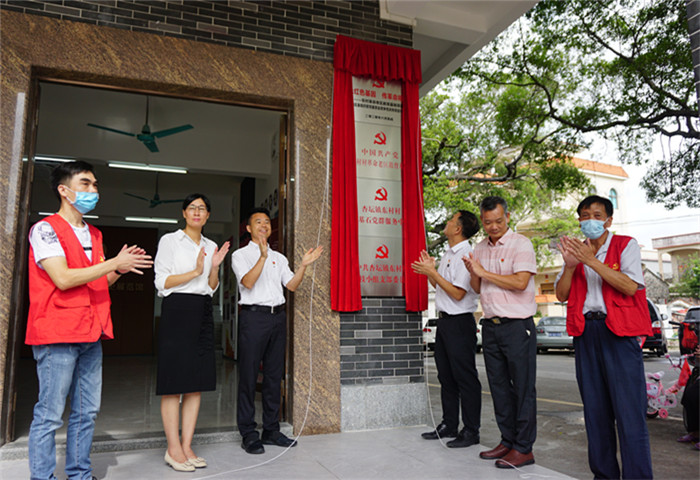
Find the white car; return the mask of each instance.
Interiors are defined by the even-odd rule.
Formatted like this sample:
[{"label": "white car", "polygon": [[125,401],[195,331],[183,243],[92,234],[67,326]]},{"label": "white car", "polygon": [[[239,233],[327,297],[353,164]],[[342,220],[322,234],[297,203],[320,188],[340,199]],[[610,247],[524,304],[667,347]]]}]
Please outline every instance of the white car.
[{"label": "white car", "polygon": [[[423,331],[423,343],[429,350],[433,351],[435,347],[435,341],[437,329],[437,318],[428,319],[424,326]],[[476,352],[481,352],[482,344],[481,325],[477,323],[477,328],[476,337],[477,335]]]},{"label": "white car", "polygon": [[482,347],[482,341],[481,326],[481,322],[477,323],[476,335],[477,339],[476,346],[476,352],[478,353],[481,351]]},{"label": "white car", "polygon": [[435,347],[436,336],[437,328],[437,318],[428,319],[424,326],[423,331],[423,343],[429,350],[433,351]]}]

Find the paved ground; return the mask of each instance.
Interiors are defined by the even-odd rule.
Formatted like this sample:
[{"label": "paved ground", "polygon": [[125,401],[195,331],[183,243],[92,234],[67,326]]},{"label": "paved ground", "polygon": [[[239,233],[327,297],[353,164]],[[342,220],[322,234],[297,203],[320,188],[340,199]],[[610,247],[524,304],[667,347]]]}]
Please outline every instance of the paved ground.
[{"label": "paved ground", "polygon": [[[587,463],[586,438],[581,400],[575,378],[574,355],[566,352],[552,352],[537,355],[538,436],[533,450],[538,465],[581,479],[593,478]],[[700,452],[691,449],[690,445],[678,443],[674,440],[684,432],[680,406],[671,410],[668,419],[657,418],[648,420],[651,443],[653,470],[656,479],[700,479]],[[496,424],[481,353],[476,356],[483,393],[481,439],[483,447],[495,445],[500,437]],[[667,359],[647,355],[644,368],[648,372],[665,371],[664,385],[671,385],[679,375],[671,369]],[[433,360],[429,358],[427,362],[432,405],[435,418],[438,423],[441,417],[438,382]]]},{"label": "paved ground", "polygon": [[[264,455],[247,455],[236,442],[221,443],[199,446],[196,451],[209,462],[209,467],[193,473],[175,472],[163,463],[164,449],[156,449],[92,454],[94,473],[99,479],[114,480],[252,479],[403,479],[455,479],[460,478],[517,480],[522,478],[541,479],[561,479],[572,478],[537,465],[525,466],[519,471],[497,469],[493,462],[480,459],[477,454],[486,447],[478,446],[455,450],[444,447],[438,441],[426,442],[419,437],[426,427],[411,427],[398,429],[301,437],[299,446],[290,449],[280,457],[275,458],[285,450],[268,446]],[[28,478],[27,460],[0,461],[0,480],[18,480]],[[58,472],[62,472],[64,466],[61,462]]]}]

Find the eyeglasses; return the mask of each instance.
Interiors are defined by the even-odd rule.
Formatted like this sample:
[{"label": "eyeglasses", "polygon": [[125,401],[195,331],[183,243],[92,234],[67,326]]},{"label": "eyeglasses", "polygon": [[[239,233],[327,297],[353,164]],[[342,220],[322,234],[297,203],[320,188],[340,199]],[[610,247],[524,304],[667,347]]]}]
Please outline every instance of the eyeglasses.
[{"label": "eyeglasses", "polygon": [[205,206],[201,206],[191,205],[187,207],[187,210],[193,213],[196,212],[203,212],[207,211],[207,207]]}]

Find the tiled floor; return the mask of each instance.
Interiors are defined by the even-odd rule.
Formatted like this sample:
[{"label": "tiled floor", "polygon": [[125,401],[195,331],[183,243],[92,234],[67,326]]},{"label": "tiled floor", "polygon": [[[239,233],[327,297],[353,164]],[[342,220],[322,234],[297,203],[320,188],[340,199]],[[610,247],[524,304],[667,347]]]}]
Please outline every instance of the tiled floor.
[{"label": "tiled floor", "polygon": [[[198,424],[195,451],[209,461],[209,467],[192,473],[175,472],[163,463],[164,444],[159,407],[159,397],[155,396],[155,359],[151,357],[106,357],[104,363],[104,381],[102,409],[97,420],[95,443],[96,451],[92,455],[94,473],[99,479],[159,480],[191,478],[195,479],[270,478],[301,479],[424,479],[471,478],[475,479],[570,478],[537,465],[525,467],[520,471],[495,469],[494,462],[478,459],[478,452],[494,445],[484,445],[461,449],[448,449],[436,441],[423,441],[420,436],[427,426],[386,430],[300,437],[300,446],[287,450],[268,446],[264,455],[248,455],[241,448],[234,425],[236,404],[235,391],[237,380],[235,362],[219,359],[217,375],[217,391],[204,393]],[[17,441],[0,448],[0,480],[21,480],[29,477],[26,449],[27,435],[37,388],[33,360],[25,359],[20,367],[18,388]],[[65,426],[57,434],[58,458],[57,477],[63,479]],[[283,430],[291,436],[291,428],[287,425]]]},{"label": "tiled floor", "polygon": [[[207,459],[209,466],[192,473],[178,473],[166,466],[163,461],[164,448],[133,451],[96,453],[92,455],[94,473],[99,479],[114,480],[223,479],[270,479],[274,478],[295,479],[464,479],[561,479],[572,478],[534,464],[516,471],[497,469],[493,462],[480,459],[477,454],[487,446],[475,446],[464,449],[448,449],[436,441],[424,441],[419,435],[427,427],[410,427],[388,430],[308,436],[302,437],[298,446],[287,450],[268,446],[263,455],[247,455],[236,441],[198,446],[197,453]],[[27,460],[0,461],[0,479],[15,480],[28,478]],[[63,458],[59,458],[58,473],[63,473]]]},{"label": "tiled floor", "polygon": [[[103,389],[101,410],[97,418],[95,439],[125,439],[162,434],[162,425],[160,413],[160,397],[155,396],[156,358],[148,356],[127,356],[125,357],[105,357],[103,364]],[[217,389],[212,392],[203,392],[197,431],[233,430],[235,423],[237,372],[236,363],[218,355],[217,366]],[[21,359],[18,374],[18,399],[15,423],[16,427],[16,441],[26,442],[32,415],[32,410],[37,398],[38,387],[36,381],[35,364],[32,359]],[[58,443],[65,439],[66,421],[57,434]],[[255,413],[260,414],[259,401]]]}]

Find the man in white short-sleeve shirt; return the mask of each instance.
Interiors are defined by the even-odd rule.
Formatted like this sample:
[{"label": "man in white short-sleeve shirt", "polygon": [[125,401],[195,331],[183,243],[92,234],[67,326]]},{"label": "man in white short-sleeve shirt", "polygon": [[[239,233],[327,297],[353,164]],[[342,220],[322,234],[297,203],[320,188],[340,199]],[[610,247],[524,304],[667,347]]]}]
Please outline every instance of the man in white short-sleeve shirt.
[{"label": "man in white short-sleeve shirt", "polygon": [[[284,355],[286,343],[286,319],[283,286],[293,292],[300,285],[307,267],[319,258],[323,247],[308,250],[303,256],[299,269],[294,273],[290,270],[287,259],[281,254],[269,248],[268,241],[272,231],[269,213],[266,209],[258,208],[250,213],[246,228],[252,238],[248,244],[232,253],[232,267],[239,284],[239,352],[238,356],[239,374],[237,422],[242,438],[242,447],[248,454],[264,454],[264,444],[285,447],[293,446],[297,443],[280,432],[279,417],[281,390],[281,381],[284,369]],[[256,429],[254,402],[256,382],[261,360],[263,364],[262,396],[263,412],[262,441]]]},{"label": "man in white short-sleeve shirt", "polygon": [[[429,440],[451,437],[457,437],[446,444],[451,448],[465,448],[479,443],[481,403],[481,388],[476,367],[476,324],[473,312],[477,309],[478,297],[470,285],[470,275],[461,258],[468,255],[472,250],[468,240],[480,230],[478,218],[469,211],[457,211],[446,224],[443,233],[447,237],[448,247],[436,271],[435,260],[425,251],[421,252],[421,258],[412,264],[412,269],[417,273],[426,275],[436,290],[435,303],[438,312],[437,329],[434,356],[441,388],[441,399],[443,414],[442,422],[432,431],[421,434],[423,439]],[[464,427],[458,434],[460,406]]]}]

